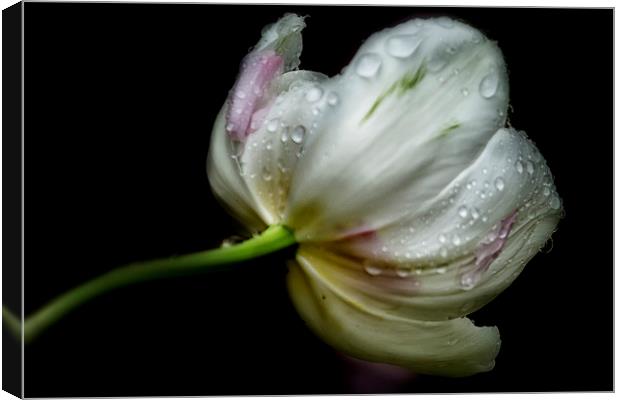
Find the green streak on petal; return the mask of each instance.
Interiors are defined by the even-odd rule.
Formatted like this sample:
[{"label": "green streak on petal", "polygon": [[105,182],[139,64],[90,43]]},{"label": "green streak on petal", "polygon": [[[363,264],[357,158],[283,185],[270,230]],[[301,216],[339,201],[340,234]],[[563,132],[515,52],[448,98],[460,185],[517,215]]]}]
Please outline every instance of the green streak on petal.
[{"label": "green streak on petal", "polygon": [[415,71],[411,71],[405,74],[391,85],[387,90],[377,97],[375,101],[362,119],[360,123],[366,122],[374,113],[385,99],[389,96],[395,93],[400,97],[408,91],[414,89],[420,81],[424,78],[426,71],[425,65],[423,64]]},{"label": "green streak on petal", "polygon": [[454,123],[440,131],[439,135],[436,137],[438,138],[442,137],[448,134],[454,130],[460,127],[460,124],[458,123]]},{"label": "green streak on petal", "polygon": [[422,64],[415,73],[408,73],[404,75],[399,82],[400,84],[400,91],[399,95],[403,94],[407,91],[412,89],[424,78],[426,71],[425,66],[426,65]]}]

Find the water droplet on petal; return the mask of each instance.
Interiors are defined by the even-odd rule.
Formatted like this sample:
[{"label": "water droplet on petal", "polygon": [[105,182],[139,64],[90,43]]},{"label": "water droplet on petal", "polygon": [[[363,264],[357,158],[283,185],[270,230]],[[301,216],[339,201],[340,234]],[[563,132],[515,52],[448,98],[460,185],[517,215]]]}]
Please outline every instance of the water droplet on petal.
[{"label": "water droplet on petal", "polygon": [[494,96],[497,91],[499,83],[499,76],[495,73],[491,73],[483,78],[480,83],[479,90],[482,97],[486,98],[490,98]]},{"label": "water droplet on petal", "polygon": [[439,242],[441,243],[445,243],[446,241],[446,236],[444,234],[440,234],[438,238]]},{"label": "water droplet on petal", "polygon": [[460,281],[461,288],[464,290],[470,290],[474,288],[479,279],[479,274],[475,271],[471,271],[466,273],[465,273],[461,276]]},{"label": "water droplet on petal", "polygon": [[523,171],[523,165],[521,161],[517,161],[515,165],[515,167],[518,173],[521,174]]},{"label": "water droplet on petal", "polygon": [[458,208],[458,213],[461,218],[466,218],[468,215],[468,210],[466,206],[462,206]]},{"label": "water droplet on petal", "polygon": [[[427,67],[429,71],[434,72],[438,72],[442,70],[447,64],[448,63],[448,59],[446,55],[441,53],[438,53],[428,62]],[[443,80],[439,81],[443,83]]]},{"label": "water droplet on petal", "polygon": [[280,137],[282,143],[286,143],[288,140],[288,134],[287,130],[286,130],[282,132],[281,137],[281,139]]},{"label": "water droplet on petal", "polygon": [[550,200],[550,202],[549,204],[552,209],[556,210],[560,208],[561,204],[559,197],[557,195],[553,195]]},{"label": "water droplet on petal", "polygon": [[279,121],[277,118],[274,118],[267,123],[267,131],[272,132],[272,133],[276,131],[278,129]]},{"label": "water droplet on petal", "polygon": [[411,271],[408,269],[402,268],[400,268],[396,270],[396,274],[398,277],[405,278],[411,275]]},{"label": "water droplet on petal", "polygon": [[475,207],[471,209],[471,215],[474,220],[477,220],[479,218],[480,214],[479,210]]},{"label": "water droplet on petal", "polygon": [[459,236],[455,235],[454,234],[452,241],[453,245],[458,246],[461,244],[461,240]]},{"label": "water droplet on petal", "polygon": [[435,20],[437,24],[438,25],[442,27],[450,29],[450,28],[454,27],[454,21],[451,19],[447,17],[441,17]]},{"label": "water droplet on petal", "polygon": [[469,95],[469,90],[466,88],[465,88],[461,89],[461,91],[462,95],[466,97],[467,96]]},{"label": "water droplet on petal", "polygon": [[320,87],[316,86],[314,86],[308,90],[305,97],[308,102],[315,102],[319,100],[322,96],[323,95],[323,91]]},{"label": "water droplet on petal", "polygon": [[270,170],[266,167],[264,167],[262,171],[262,177],[264,181],[271,181],[272,177]]},{"label": "water droplet on petal", "polygon": [[327,96],[327,102],[330,106],[334,106],[338,104],[339,100],[339,98],[337,94],[333,92],[330,92]]},{"label": "water droplet on petal", "polygon": [[373,276],[377,276],[381,274],[382,272],[381,268],[371,265],[367,265],[365,266],[365,270],[369,275]]},{"label": "water droplet on petal", "polygon": [[370,78],[376,75],[380,68],[382,63],[381,58],[376,54],[372,53],[368,53],[363,55],[357,60],[356,67],[356,71],[359,76],[366,78]]},{"label": "water droplet on petal", "polygon": [[495,186],[498,191],[503,191],[504,187],[505,187],[505,183],[503,179],[504,178],[498,177],[495,180]]},{"label": "water droplet on petal", "polygon": [[550,190],[549,188],[545,186],[543,189],[543,194],[546,198],[547,197],[550,195]]},{"label": "water droplet on petal", "polygon": [[291,134],[291,139],[294,143],[298,144],[302,143],[303,140],[306,132],[305,128],[301,125],[297,125],[293,130]]},{"label": "water droplet on petal", "polygon": [[528,174],[532,175],[534,172],[534,166],[532,162],[531,161],[527,161],[526,164],[526,169],[528,173]]},{"label": "water droplet on petal", "polygon": [[387,40],[386,45],[387,51],[391,56],[399,58],[406,58],[410,56],[414,53],[421,43],[422,39],[415,35],[396,35],[391,37]]}]

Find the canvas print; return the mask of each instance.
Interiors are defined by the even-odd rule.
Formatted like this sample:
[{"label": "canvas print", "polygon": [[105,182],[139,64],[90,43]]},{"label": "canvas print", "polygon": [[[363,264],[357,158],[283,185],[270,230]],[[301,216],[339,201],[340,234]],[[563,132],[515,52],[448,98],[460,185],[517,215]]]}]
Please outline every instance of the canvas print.
[{"label": "canvas print", "polygon": [[[24,397],[177,396],[585,391],[612,391],[612,372],[612,10],[564,9],[100,3],[23,3],[16,9],[23,13],[23,87],[11,86],[2,95],[23,93],[23,118],[3,148],[15,178],[7,182],[18,219],[10,219],[15,245],[3,265],[4,283],[11,295],[3,299],[3,346],[10,349],[3,360],[6,391]],[[16,12],[4,10],[4,27],[8,18]]]}]

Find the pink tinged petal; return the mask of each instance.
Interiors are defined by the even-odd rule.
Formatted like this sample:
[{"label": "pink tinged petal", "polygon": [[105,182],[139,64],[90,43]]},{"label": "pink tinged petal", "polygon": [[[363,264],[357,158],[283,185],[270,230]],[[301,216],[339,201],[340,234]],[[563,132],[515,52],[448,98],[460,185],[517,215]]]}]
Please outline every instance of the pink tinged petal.
[{"label": "pink tinged petal", "polygon": [[416,375],[411,371],[402,367],[381,363],[376,363],[365,361],[341,354],[341,358],[343,363],[345,374],[345,381],[347,382],[348,388],[352,393],[362,394],[398,392],[406,388],[407,385],[415,379]]},{"label": "pink tinged petal", "polygon": [[499,256],[507,241],[508,236],[516,219],[517,211],[515,210],[510,215],[503,219],[497,227],[491,231],[487,237],[482,241],[475,251],[475,264],[474,268],[464,273],[461,277],[461,286],[467,290],[472,288],[477,284],[480,279],[482,274],[487,271],[492,262]]},{"label": "pink tinged petal", "polygon": [[[271,81],[282,73],[283,58],[271,50],[255,53],[250,53],[243,61],[240,74],[229,98],[230,103],[226,117],[226,130],[232,139],[242,141],[253,131],[250,127],[254,113],[261,108],[261,101]],[[267,110],[263,110],[262,115],[266,114]]]}]

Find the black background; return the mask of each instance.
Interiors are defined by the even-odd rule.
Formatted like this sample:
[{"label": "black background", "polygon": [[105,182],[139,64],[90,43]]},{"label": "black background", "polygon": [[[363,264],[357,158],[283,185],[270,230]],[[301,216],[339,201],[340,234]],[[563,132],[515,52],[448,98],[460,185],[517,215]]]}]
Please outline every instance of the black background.
[{"label": "black background", "polygon": [[[612,10],[411,8],[26,3],[25,8],[25,305],[27,315],[61,292],[123,263],[213,248],[240,229],[214,199],[207,180],[205,163],[211,126],[235,78],[240,60],[259,38],[261,28],[288,11],[307,16],[301,68],[335,75],[346,65],[365,38],[376,31],[417,16],[450,15],[470,23],[499,43],[508,64],[511,82],[511,124],[528,132],[548,161],[567,212],[553,239],[553,251],[537,255],[516,282],[493,302],[472,316],[478,325],[498,325],[504,342],[494,371],[463,379],[418,376],[403,391],[422,392],[612,390],[612,184]],[[90,396],[347,393],[341,359],[307,329],[291,305],[283,282],[291,249],[220,273],[143,284],[106,295],[72,313],[25,349],[25,396]]]}]

